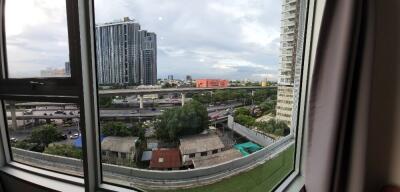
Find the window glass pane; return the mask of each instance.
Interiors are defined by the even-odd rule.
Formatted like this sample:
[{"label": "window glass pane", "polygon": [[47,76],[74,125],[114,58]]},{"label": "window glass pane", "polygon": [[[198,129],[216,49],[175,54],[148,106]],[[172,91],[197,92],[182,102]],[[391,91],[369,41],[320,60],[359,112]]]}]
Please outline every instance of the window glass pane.
[{"label": "window glass pane", "polygon": [[7,0],[5,6],[5,23],[6,43],[8,67],[8,72],[9,78],[48,77],[69,77],[70,75],[68,36],[67,20],[66,13],[66,0]]},{"label": "window glass pane", "polygon": [[296,55],[300,3],[296,0],[277,1],[273,0],[194,0],[189,2],[181,0],[121,0],[117,1],[95,0],[96,67],[98,88],[99,120],[103,178],[104,182],[152,190],[167,189],[174,191],[271,191],[294,169],[294,146],[297,121],[297,107],[301,66],[301,56]]},{"label": "window glass pane", "polygon": [[80,119],[79,108],[78,104],[68,103],[29,102],[5,101],[7,124],[13,160],[25,164],[67,174],[79,176],[83,176],[82,159],[82,143],[81,132],[79,124]]}]

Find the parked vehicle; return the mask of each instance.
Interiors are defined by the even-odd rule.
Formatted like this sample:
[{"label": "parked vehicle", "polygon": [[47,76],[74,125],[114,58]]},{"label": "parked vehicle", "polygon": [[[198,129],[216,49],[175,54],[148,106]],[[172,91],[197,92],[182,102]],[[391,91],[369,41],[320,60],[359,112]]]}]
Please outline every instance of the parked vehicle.
[{"label": "parked vehicle", "polygon": [[76,133],[72,135],[71,134],[70,139],[76,139],[80,136],[78,135],[80,134]]},{"label": "parked vehicle", "polygon": [[33,113],[32,109],[27,109],[22,113],[25,115],[32,115]]}]

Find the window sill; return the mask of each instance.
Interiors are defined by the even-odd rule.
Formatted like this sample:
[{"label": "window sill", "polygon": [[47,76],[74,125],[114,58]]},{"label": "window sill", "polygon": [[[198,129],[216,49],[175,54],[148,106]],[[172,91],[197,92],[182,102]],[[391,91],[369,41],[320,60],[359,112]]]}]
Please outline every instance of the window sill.
[{"label": "window sill", "polygon": [[275,190],[278,191],[298,192],[302,189],[305,183],[304,180],[304,176],[297,174],[299,173],[293,172],[286,180],[281,183],[281,185]]},{"label": "window sill", "polygon": [[83,178],[76,177],[62,174],[33,167],[15,162],[12,162],[7,165],[1,168],[0,169],[1,172],[10,176],[38,186],[57,191],[75,191],[79,192],[80,191],[85,192],[84,182]]}]

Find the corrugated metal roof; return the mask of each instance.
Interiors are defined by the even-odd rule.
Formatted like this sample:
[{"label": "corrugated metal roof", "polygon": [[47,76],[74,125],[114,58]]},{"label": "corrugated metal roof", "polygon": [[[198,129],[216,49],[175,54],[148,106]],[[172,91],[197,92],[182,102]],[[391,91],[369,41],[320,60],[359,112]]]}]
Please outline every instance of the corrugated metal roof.
[{"label": "corrugated metal roof", "polygon": [[182,166],[181,159],[181,157],[179,149],[175,148],[163,148],[161,149],[157,149],[152,151],[152,157],[151,159],[149,168],[154,169],[163,169],[174,168],[178,168]]},{"label": "corrugated metal roof", "polygon": [[225,146],[219,137],[215,134],[207,134],[205,135],[198,135],[186,137],[180,139],[180,149],[182,154],[186,154],[197,153],[214,150],[217,149],[221,149],[225,147]]},{"label": "corrugated metal roof", "polygon": [[135,144],[138,138],[136,137],[125,137],[107,136],[109,137],[105,137],[101,143],[101,148],[102,150],[119,152],[128,153],[134,150]]},{"label": "corrugated metal roof", "polygon": [[152,158],[152,151],[144,151],[141,158],[141,161],[150,161]]}]

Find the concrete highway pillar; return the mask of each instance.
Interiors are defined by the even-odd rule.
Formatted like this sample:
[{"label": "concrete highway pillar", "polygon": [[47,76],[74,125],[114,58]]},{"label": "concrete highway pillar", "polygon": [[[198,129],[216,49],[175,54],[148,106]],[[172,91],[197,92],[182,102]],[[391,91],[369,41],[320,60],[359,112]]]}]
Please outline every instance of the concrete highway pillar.
[{"label": "concrete highway pillar", "polygon": [[252,105],[254,105],[254,99],[255,91],[253,89],[251,92],[252,99],[251,97],[252,101]]},{"label": "concrete highway pillar", "polygon": [[34,126],[40,125],[39,124],[39,119],[34,119]]},{"label": "concrete highway pillar", "polygon": [[211,101],[212,104],[213,102],[213,91],[210,91]]},{"label": "concrete highway pillar", "polygon": [[185,93],[181,93],[181,105],[184,106],[185,102],[185,97],[186,99]]},{"label": "concrete highway pillar", "polygon": [[10,109],[12,121],[12,127],[15,131],[17,128],[16,112],[15,104],[14,102],[10,102]]},{"label": "concrete highway pillar", "polygon": [[142,109],[144,108],[143,99],[143,95],[138,95],[139,99],[139,103],[140,107],[139,105],[140,109]]}]

